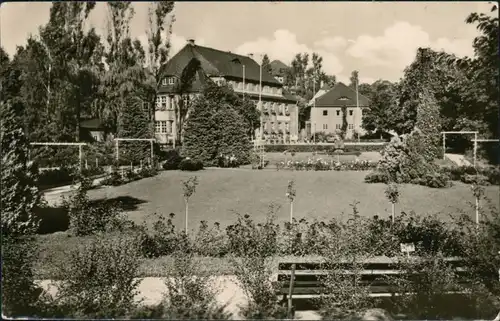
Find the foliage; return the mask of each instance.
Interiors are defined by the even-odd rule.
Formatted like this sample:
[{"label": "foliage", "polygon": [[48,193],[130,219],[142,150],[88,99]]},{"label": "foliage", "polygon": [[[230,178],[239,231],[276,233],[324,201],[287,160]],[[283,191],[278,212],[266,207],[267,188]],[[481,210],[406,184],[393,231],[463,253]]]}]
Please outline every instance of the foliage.
[{"label": "foliage", "polygon": [[38,299],[42,291],[34,282],[33,268],[33,264],[36,259],[37,249],[35,242],[28,237],[14,238],[2,235],[2,278],[1,282],[2,292],[2,311],[4,316],[13,317],[31,317],[37,315],[38,305]]},{"label": "foliage", "polygon": [[389,81],[379,80],[371,85],[372,93],[370,96],[370,108],[366,110],[363,114],[362,124],[363,128],[370,132],[379,131],[389,131],[395,129],[400,121],[400,115],[401,115],[398,103],[399,96],[398,85]]},{"label": "foliage", "polygon": [[70,228],[75,235],[79,236],[90,235],[99,232],[106,232],[123,226],[124,219],[121,212],[115,206],[104,203],[96,205],[91,203],[88,197],[87,192],[91,185],[91,183],[87,178],[81,177],[79,182],[80,184],[75,192],[70,198],[63,201],[63,207],[67,208],[70,221]]},{"label": "foliage", "polygon": [[358,160],[347,162],[340,162],[319,158],[317,159],[310,159],[307,161],[294,161],[290,160],[286,162],[277,162],[276,165],[277,170],[287,169],[290,170],[302,170],[327,171],[331,170],[340,171],[345,171],[349,170],[358,171],[364,171],[374,169],[376,168],[377,164],[370,161],[364,160],[360,161]]},{"label": "foliage", "polygon": [[377,166],[377,170],[380,174],[371,175],[364,181],[369,182],[383,182],[410,183],[423,185],[436,188],[445,187],[449,185],[447,181],[447,176],[440,173],[437,165],[433,162],[434,158],[432,153],[428,153],[429,146],[425,137],[416,129],[402,141],[398,138],[394,138],[384,149],[381,153],[382,157]]},{"label": "foliage", "polygon": [[272,69],[270,63],[271,63],[269,58],[267,54],[264,54],[263,58],[262,59],[261,65],[262,67],[262,71],[272,75]]},{"label": "foliage", "polygon": [[398,186],[397,184],[392,183],[388,185],[385,191],[386,196],[390,203],[394,204],[398,202],[399,197],[399,193]]},{"label": "foliage", "polygon": [[[292,148],[294,149],[296,153],[329,151],[333,145],[319,145],[315,144],[303,145],[285,145],[277,144],[275,145],[265,145],[265,151],[269,153],[274,152],[283,152]],[[380,145],[355,145],[344,145],[344,154],[347,154],[351,152],[369,152],[371,151],[378,152],[382,150],[386,144]]]},{"label": "foliage", "polygon": [[164,170],[174,170],[178,169],[179,165],[183,159],[182,155],[181,157],[178,150],[177,149],[173,149],[165,152],[162,156],[162,160],[164,160],[164,162],[162,166]]},{"label": "foliage", "polygon": [[203,163],[200,161],[198,160],[184,159],[179,163],[178,168],[179,169],[183,171],[198,171],[203,169]]},{"label": "foliage", "polygon": [[58,292],[56,297],[48,302],[52,307],[47,316],[54,317],[98,318],[107,317],[124,317],[135,307],[134,296],[138,294],[138,288],[139,282],[136,278],[139,266],[141,262],[136,237],[120,237],[112,238],[101,235],[89,244],[80,246],[69,253],[69,261],[58,263]]},{"label": "foliage", "polygon": [[230,314],[225,311],[225,306],[219,304],[217,300],[217,294],[220,289],[214,288],[213,280],[208,276],[202,275],[199,263],[191,254],[187,254],[183,252],[174,252],[174,265],[167,269],[167,276],[165,283],[167,290],[161,305],[163,310],[162,319],[173,320],[182,320],[186,319],[195,320],[210,320],[214,319],[221,320],[226,320],[230,318]]},{"label": "foliage", "polygon": [[[242,163],[249,163],[251,145],[248,137],[248,128],[245,124],[245,120],[237,111],[242,102],[234,101],[234,92],[216,85],[209,85],[203,90],[203,94],[194,101],[192,107],[192,112],[186,125],[184,131],[183,154],[187,157],[201,160],[205,166],[216,166],[218,155],[233,155]],[[258,126],[258,122],[253,124]]]},{"label": "foliage", "polygon": [[22,104],[10,101],[0,101],[0,117],[2,124],[0,131],[1,154],[1,192],[0,196],[2,212],[2,233],[4,236],[9,235],[20,235],[33,233],[37,228],[38,222],[34,215],[34,211],[39,204],[40,200],[37,185],[38,168],[33,163],[28,161],[28,142],[23,130],[20,126],[19,117],[16,113],[22,108]]}]

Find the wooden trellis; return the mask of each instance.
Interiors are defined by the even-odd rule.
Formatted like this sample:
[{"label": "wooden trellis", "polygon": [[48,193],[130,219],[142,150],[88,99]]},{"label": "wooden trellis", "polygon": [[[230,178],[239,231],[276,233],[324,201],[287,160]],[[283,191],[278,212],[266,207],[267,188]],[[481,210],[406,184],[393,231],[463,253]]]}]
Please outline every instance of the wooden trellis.
[{"label": "wooden trellis", "polygon": [[78,146],[79,148],[79,169],[81,172],[82,168],[82,156],[83,158],[82,146],[86,146],[88,144],[84,143],[77,143],[57,142],[33,142],[29,145],[36,146]]}]

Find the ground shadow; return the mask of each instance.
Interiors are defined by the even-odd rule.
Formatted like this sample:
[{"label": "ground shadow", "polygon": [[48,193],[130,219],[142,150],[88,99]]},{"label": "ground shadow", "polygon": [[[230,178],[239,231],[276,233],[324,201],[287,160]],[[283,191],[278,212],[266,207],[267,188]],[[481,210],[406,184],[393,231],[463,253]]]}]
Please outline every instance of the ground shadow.
[{"label": "ground shadow", "polygon": [[91,206],[114,206],[121,210],[126,211],[133,211],[138,209],[138,205],[145,203],[147,202],[144,200],[129,196],[118,196],[120,197],[99,199],[91,201]]},{"label": "ground shadow", "polygon": [[[40,234],[49,234],[57,232],[62,232],[68,230],[69,226],[69,219],[68,210],[63,207],[50,207],[48,206],[39,208],[34,212],[39,221],[39,227],[37,233]],[[91,206],[114,206],[120,210],[125,211],[133,211],[137,209],[139,205],[144,203],[147,201],[128,196],[121,196],[108,199],[100,199],[91,201]]]}]

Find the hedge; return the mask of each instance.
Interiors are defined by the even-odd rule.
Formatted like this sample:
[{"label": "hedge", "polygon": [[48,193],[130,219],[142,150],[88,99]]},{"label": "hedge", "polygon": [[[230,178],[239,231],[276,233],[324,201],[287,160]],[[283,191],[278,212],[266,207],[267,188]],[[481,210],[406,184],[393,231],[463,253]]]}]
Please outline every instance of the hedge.
[{"label": "hedge", "polygon": [[[292,145],[288,144],[286,145],[265,145],[265,152],[282,152],[286,151],[305,152],[328,152],[335,149],[334,144],[326,145],[311,144],[307,145]],[[386,144],[380,145],[359,145],[345,145],[343,149],[344,153],[359,152],[380,152],[384,148]]]}]

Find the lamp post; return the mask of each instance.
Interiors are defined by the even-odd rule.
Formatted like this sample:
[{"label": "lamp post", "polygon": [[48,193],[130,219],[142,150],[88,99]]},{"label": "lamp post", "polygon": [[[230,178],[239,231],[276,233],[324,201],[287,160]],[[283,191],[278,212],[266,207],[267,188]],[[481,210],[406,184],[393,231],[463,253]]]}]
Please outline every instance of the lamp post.
[{"label": "lamp post", "polygon": [[[360,110],[359,109],[359,92],[358,87],[359,83],[359,79],[356,79],[356,111],[356,115],[357,117]],[[356,121],[356,117],[354,120],[354,130],[356,130],[356,125],[355,127]],[[358,144],[360,141],[360,134],[358,130]]]}]

